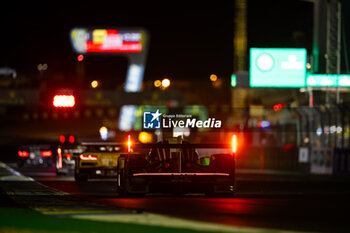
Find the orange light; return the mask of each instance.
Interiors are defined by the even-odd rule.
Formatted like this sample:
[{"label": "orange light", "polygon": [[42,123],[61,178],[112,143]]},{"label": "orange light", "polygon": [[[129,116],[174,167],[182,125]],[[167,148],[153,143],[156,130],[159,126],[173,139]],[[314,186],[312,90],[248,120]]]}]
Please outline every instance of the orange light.
[{"label": "orange light", "polygon": [[155,88],[156,87],[160,87],[162,85],[162,81],[160,80],[155,80],[154,83]]},{"label": "orange light", "polygon": [[75,103],[75,97],[72,95],[55,95],[53,99],[53,103],[54,107],[74,107]]},{"label": "orange light", "polygon": [[72,135],[70,135],[68,139],[69,142],[73,144],[75,141],[75,137]]},{"label": "orange light", "polygon": [[217,75],[213,74],[210,75],[210,80],[213,82],[217,81],[218,79]]},{"label": "orange light", "polygon": [[128,142],[127,143],[128,149],[128,153],[132,152],[131,151],[132,141],[131,140],[131,136],[129,133],[128,138]]},{"label": "orange light", "polygon": [[237,153],[237,147],[238,143],[237,140],[237,136],[238,135],[234,134],[232,136],[232,153],[235,153],[233,154]]},{"label": "orange light", "polygon": [[49,150],[45,151],[42,151],[41,154],[42,157],[50,157],[52,154],[53,153]]},{"label": "orange light", "polygon": [[82,160],[95,160],[93,161],[97,160],[97,157],[90,154],[86,156],[84,154],[80,154],[79,158]]},{"label": "orange light", "polygon": [[93,88],[97,88],[99,84],[100,83],[96,80],[93,80],[91,83],[91,87]]}]

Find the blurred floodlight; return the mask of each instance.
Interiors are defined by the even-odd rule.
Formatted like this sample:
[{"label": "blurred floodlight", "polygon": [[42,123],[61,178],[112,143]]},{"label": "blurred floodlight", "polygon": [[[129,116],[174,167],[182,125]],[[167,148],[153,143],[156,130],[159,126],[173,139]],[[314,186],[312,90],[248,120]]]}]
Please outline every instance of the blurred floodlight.
[{"label": "blurred floodlight", "polygon": [[100,83],[96,80],[93,80],[91,83],[91,87],[93,88],[97,88],[99,84]]},{"label": "blurred floodlight", "polygon": [[311,69],[311,65],[312,64],[308,63],[307,62],[306,67],[309,71]]},{"label": "blurred floodlight", "polygon": [[141,143],[151,143],[152,141],[152,134],[147,132],[143,132],[145,131],[141,132],[140,131],[138,138]]},{"label": "blurred floodlight", "polygon": [[169,79],[166,78],[162,80],[162,87],[166,88],[170,86],[170,82],[171,83]]},{"label": "blurred floodlight", "polygon": [[107,140],[108,136],[108,129],[104,126],[102,126],[99,130],[100,136],[102,140]]},{"label": "blurred floodlight", "polygon": [[154,83],[155,88],[156,87],[160,87],[162,85],[162,81],[158,80],[155,80]]},{"label": "blurred floodlight", "polygon": [[210,75],[210,80],[213,82],[217,81],[218,78],[217,75],[213,74]]}]

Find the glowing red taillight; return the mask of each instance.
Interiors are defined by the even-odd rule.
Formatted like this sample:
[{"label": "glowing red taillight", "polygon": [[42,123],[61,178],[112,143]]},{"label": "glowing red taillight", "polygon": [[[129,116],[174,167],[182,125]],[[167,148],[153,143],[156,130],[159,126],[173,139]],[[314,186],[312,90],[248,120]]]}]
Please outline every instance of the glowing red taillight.
[{"label": "glowing red taillight", "polygon": [[42,151],[41,154],[42,157],[48,157],[52,156],[52,152],[49,150],[45,151]]},{"label": "glowing red taillight", "polygon": [[21,157],[29,157],[29,153],[26,151],[18,151],[18,156]]},{"label": "glowing red taillight", "polygon": [[97,160],[97,157],[90,154],[88,155],[80,154],[79,158],[82,160],[86,160],[84,161],[89,160],[93,161]]},{"label": "glowing red taillight", "polygon": [[72,95],[55,95],[53,98],[53,106],[56,107],[74,107],[75,105],[75,97]]},{"label": "glowing red taillight", "polygon": [[64,143],[65,141],[65,136],[64,135],[60,135],[59,137],[59,141],[60,143]]},{"label": "glowing red taillight", "polygon": [[70,135],[68,139],[69,142],[73,144],[75,141],[75,137],[72,135]]}]

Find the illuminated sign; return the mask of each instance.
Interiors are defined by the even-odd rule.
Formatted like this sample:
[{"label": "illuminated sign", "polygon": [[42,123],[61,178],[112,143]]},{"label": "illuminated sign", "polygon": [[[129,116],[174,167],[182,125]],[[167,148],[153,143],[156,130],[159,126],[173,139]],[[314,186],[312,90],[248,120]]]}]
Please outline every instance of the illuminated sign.
[{"label": "illuminated sign", "polygon": [[71,31],[70,35],[71,37],[71,42],[73,47],[77,53],[138,53],[142,52],[144,45],[144,32],[141,30],[103,29],[90,29],[76,28]]},{"label": "illuminated sign", "polygon": [[350,87],[350,75],[346,75],[342,74],[338,75],[334,74],[311,74],[307,76],[306,85],[309,87]]},{"label": "illuminated sign", "polygon": [[[83,61],[84,57],[82,54],[112,54],[126,56],[129,60],[129,65],[124,88],[125,92],[139,92],[141,88],[144,71],[146,54],[147,54],[147,33],[144,29],[138,28],[140,29],[110,28],[109,29],[103,28],[96,28],[92,29],[86,28],[73,28],[70,32],[70,37],[72,46],[76,53],[81,54],[78,57],[78,61]],[[128,131],[132,129],[135,119],[135,114],[137,107],[133,105],[126,105],[121,108],[118,126],[121,131]]]},{"label": "illuminated sign", "polygon": [[250,87],[305,87],[306,67],[306,49],[278,48],[250,48]]}]

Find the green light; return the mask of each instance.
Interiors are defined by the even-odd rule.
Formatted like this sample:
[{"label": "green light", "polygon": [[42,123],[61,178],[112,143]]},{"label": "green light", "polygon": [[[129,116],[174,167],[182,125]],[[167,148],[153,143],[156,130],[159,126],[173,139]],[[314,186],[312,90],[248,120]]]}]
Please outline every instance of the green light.
[{"label": "green light", "polygon": [[237,84],[236,75],[232,74],[231,77],[231,87],[236,87]]},{"label": "green light", "polygon": [[250,87],[305,87],[306,67],[306,49],[282,48],[250,48]]}]

